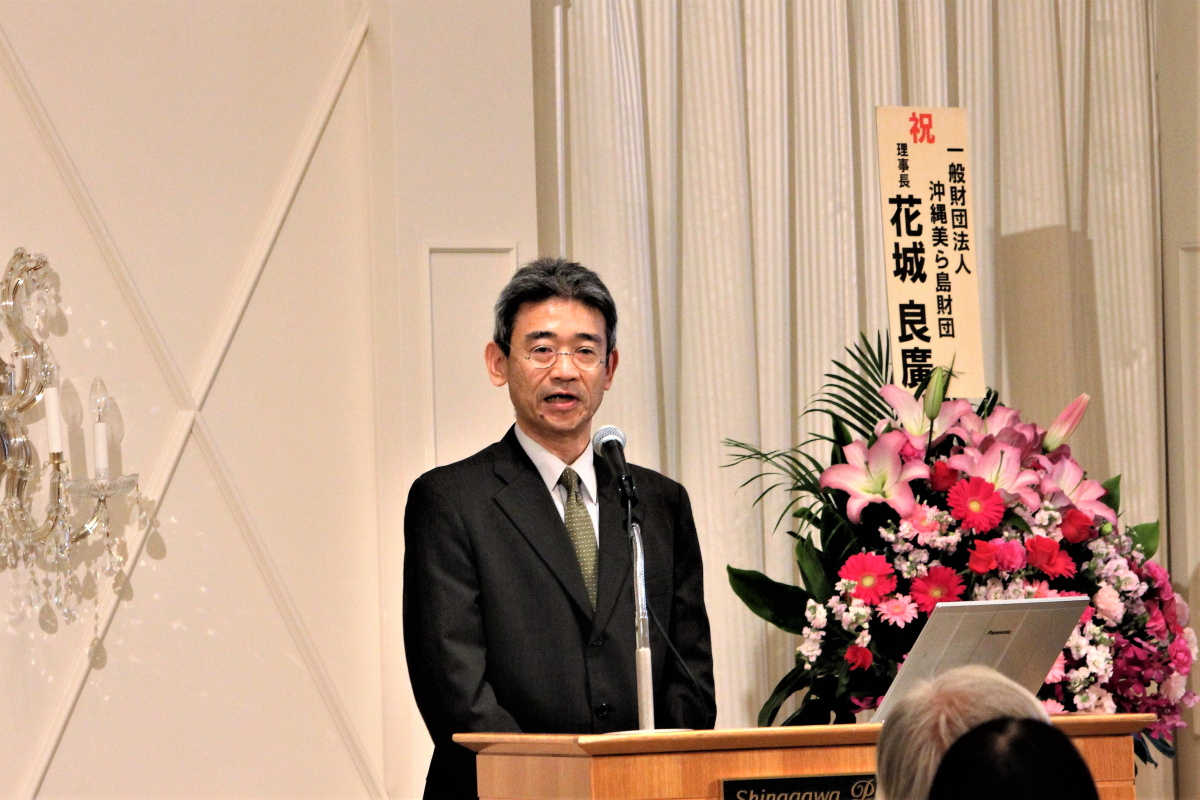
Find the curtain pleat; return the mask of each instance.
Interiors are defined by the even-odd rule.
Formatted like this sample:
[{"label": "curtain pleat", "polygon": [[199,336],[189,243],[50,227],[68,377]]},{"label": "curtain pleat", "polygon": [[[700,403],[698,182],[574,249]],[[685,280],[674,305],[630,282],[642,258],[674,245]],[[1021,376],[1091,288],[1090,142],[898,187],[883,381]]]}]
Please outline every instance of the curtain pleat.
[{"label": "curtain pleat", "polygon": [[1092,410],[1072,442],[1081,461],[1096,478],[1122,472],[1129,521],[1153,520],[1160,515],[1163,444],[1150,40],[1146,0],[1003,0],[573,0],[567,5],[570,255],[602,272],[621,308],[621,369],[600,416],[629,433],[631,457],[682,480],[692,496],[706,564],[706,595],[713,626],[721,727],[752,725],[762,702],[793,660],[795,642],[746,610],[728,587],[725,565],[759,569],[781,580],[795,580],[790,537],[773,531],[784,497],[753,507],[756,485],[738,489],[753,471],[728,467],[727,437],[777,448],[803,441],[822,421],[799,414],[823,384],[828,365],[862,330],[872,336],[886,324],[885,256],[882,250],[874,113],[876,105],[961,105],[968,108],[982,314],[989,381],[1028,418],[1045,425],[1080,391],[1093,394]]}]

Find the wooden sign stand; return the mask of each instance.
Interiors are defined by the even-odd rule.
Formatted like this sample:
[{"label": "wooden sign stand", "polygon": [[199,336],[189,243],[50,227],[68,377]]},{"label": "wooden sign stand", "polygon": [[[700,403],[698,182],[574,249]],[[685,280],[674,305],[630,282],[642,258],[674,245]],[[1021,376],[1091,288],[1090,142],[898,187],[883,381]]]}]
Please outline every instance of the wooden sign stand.
[{"label": "wooden sign stand", "polygon": [[[684,798],[719,798],[721,779],[836,774],[871,773],[875,772],[875,746],[881,726],[874,724],[728,730],[577,735],[525,734],[458,734],[453,739],[478,753],[478,787],[481,800],[680,800]],[[1056,716],[1053,723],[1071,737],[1091,769],[1101,800],[1135,800],[1132,735],[1155,721],[1152,715],[1117,714]]]}]

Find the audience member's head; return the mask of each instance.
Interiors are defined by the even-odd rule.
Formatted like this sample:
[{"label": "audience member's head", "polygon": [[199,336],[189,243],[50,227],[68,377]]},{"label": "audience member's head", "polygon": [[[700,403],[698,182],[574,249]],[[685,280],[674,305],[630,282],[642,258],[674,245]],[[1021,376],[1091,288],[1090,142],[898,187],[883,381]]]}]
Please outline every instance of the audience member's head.
[{"label": "audience member's head", "polygon": [[980,800],[1098,800],[1098,794],[1088,767],[1068,737],[1048,724],[1034,720],[1005,717],[984,723],[960,737],[946,752],[933,780],[928,800],[955,800],[965,795]]},{"label": "audience member's head", "polygon": [[1049,717],[1040,703],[1029,691],[988,667],[968,666],[951,670],[912,689],[890,712],[882,727],[877,748],[877,783],[879,794],[886,800],[925,800],[942,756],[961,735],[987,721],[1001,717],[1031,718],[1048,723]]}]

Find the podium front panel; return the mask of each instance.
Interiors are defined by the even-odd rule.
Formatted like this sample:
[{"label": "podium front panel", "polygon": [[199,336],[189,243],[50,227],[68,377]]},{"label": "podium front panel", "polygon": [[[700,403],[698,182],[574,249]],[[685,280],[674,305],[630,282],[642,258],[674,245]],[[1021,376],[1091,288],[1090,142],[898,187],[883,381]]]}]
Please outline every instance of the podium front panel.
[{"label": "podium front panel", "polygon": [[[709,731],[648,733],[634,732],[606,736],[578,735],[463,734],[454,739],[477,752],[478,784],[481,800],[692,800],[720,798],[721,780],[736,779],[874,773],[878,724]],[[1136,800],[1134,781],[1135,773],[1131,734],[1154,722],[1151,714],[1055,718],[1054,724],[1070,736],[1089,767],[1102,800]]]}]

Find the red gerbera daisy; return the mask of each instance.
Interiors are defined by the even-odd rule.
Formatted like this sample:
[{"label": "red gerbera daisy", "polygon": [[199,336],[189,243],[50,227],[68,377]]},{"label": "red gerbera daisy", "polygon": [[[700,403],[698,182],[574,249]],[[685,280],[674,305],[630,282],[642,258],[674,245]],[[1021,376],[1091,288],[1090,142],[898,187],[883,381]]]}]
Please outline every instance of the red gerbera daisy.
[{"label": "red gerbera daisy", "polygon": [[875,554],[861,553],[847,559],[837,574],[843,579],[855,581],[857,585],[852,592],[852,596],[872,605],[878,604],[884,597],[896,588],[897,582],[893,568],[884,557]]},{"label": "red gerbera daisy", "polygon": [[873,662],[873,656],[869,649],[856,645],[852,645],[848,647],[844,657],[848,663],[851,670],[858,669],[868,669]]},{"label": "red gerbera daisy", "polygon": [[952,516],[961,521],[964,528],[973,528],[980,533],[988,532],[998,525],[1004,513],[1004,502],[992,483],[977,477],[972,477],[954,484],[949,491],[948,500]]},{"label": "red gerbera daisy", "polygon": [[965,590],[964,584],[960,576],[951,568],[939,565],[930,568],[926,576],[914,579],[911,586],[911,597],[921,611],[931,613],[938,602],[948,602],[956,600],[962,596]]}]

